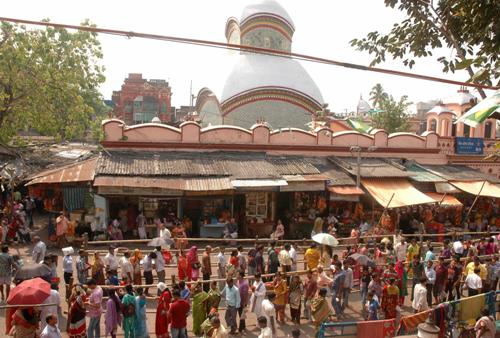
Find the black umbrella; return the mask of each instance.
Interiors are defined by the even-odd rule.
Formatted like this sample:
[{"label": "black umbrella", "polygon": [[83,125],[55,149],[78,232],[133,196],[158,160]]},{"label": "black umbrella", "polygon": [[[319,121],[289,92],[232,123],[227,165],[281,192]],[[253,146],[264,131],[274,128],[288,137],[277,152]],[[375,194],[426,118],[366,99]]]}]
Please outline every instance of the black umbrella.
[{"label": "black umbrella", "polygon": [[41,277],[45,279],[45,278],[50,277],[51,273],[51,270],[47,265],[43,264],[29,264],[31,265],[26,265],[20,268],[15,275],[14,279],[23,281],[37,277]]}]

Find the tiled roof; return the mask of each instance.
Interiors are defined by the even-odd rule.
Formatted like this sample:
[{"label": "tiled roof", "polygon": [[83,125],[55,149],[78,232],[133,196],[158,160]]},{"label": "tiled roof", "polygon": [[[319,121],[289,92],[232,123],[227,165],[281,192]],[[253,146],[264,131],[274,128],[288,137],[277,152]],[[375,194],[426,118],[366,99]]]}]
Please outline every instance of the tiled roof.
[{"label": "tiled roof", "polygon": [[405,166],[411,175],[411,177],[410,175],[411,180],[418,182],[432,183],[441,182],[447,182],[447,180],[438,175],[434,174],[431,172],[427,170],[420,165],[412,162],[407,163],[409,164],[405,164]]},{"label": "tiled roof", "polygon": [[[375,158],[361,158],[360,175],[363,178],[385,178],[408,177],[412,175],[402,165],[389,159]],[[348,173],[354,176],[357,176],[357,159],[354,157],[329,157],[329,160],[336,164]]]},{"label": "tiled roof", "polygon": [[486,180],[493,183],[499,183],[500,181],[494,176],[483,173],[478,170],[466,166],[460,165],[446,164],[448,165],[420,165],[425,169],[432,173],[441,177],[449,181],[475,181]]},{"label": "tiled roof", "polygon": [[110,152],[102,152],[97,163],[96,176],[130,176],[153,177],[229,177],[233,179],[281,179],[287,175],[302,175],[306,181],[310,177],[314,179],[328,179],[332,185],[355,185],[353,179],[339,168],[323,157],[306,158],[297,156],[275,156],[260,152],[251,152],[247,153],[239,152],[149,152],[127,151],[112,151]]}]

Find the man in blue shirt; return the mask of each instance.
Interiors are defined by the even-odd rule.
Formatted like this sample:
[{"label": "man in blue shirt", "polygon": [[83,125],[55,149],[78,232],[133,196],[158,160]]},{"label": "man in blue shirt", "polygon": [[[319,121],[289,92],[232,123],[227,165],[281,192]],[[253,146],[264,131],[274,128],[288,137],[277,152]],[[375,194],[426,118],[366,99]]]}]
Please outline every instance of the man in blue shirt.
[{"label": "man in blue shirt", "polygon": [[433,252],[433,247],[429,245],[428,250],[425,255],[424,261],[431,261],[436,260],[435,254]]},{"label": "man in blue shirt", "polygon": [[332,299],[331,303],[338,318],[340,318],[343,312],[341,306],[340,300],[342,297],[342,293],[345,280],[346,276],[345,270],[342,269],[342,263],[336,261],[335,266],[335,274],[333,278],[331,290],[332,290]]},{"label": "man in blue shirt", "polygon": [[233,279],[229,279],[226,281],[226,285],[220,294],[225,296],[226,303],[226,307],[225,319],[227,326],[231,328],[230,334],[237,334],[237,328],[238,328],[236,319],[237,317],[237,311],[240,306],[241,300],[239,291],[237,287],[233,283]]}]

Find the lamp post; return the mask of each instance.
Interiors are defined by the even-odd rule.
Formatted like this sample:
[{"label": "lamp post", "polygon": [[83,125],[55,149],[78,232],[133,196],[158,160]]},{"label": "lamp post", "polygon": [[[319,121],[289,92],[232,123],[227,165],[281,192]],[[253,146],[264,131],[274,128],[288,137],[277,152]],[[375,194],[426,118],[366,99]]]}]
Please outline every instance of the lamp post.
[{"label": "lamp post", "polygon": [[[351,146],[350,149],[351,154],[356,154],[356,166],[357,164],[356,171],[356,188],[360,188],[361,168],[361,161],[362,147],[358,146]],[[366,149],[368,153],[369,152],[373,152],[378,148],[375,146],[370,146]]]}]

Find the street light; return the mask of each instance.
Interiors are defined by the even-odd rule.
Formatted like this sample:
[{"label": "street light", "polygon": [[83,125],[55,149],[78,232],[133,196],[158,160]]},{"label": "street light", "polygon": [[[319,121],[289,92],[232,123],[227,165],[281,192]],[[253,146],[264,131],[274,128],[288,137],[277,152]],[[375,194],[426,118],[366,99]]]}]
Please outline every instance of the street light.
[{"label": "street light", "polygon": [[[361,156],[363,148],[359,146],[350,146],[350,151],[353,155],[354,157],[354,153],[356,154],[357,158],[356,183],[356,187],[360,189],[360,181],[361,171],[360,173],[361,167]],[[365,150],[368,152],[372,152],[376,150],[378,148],[375,146],[370,146]]]}]

